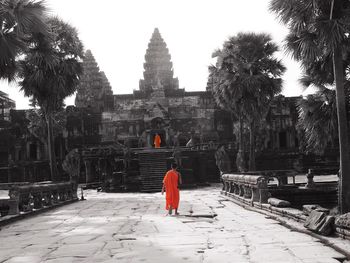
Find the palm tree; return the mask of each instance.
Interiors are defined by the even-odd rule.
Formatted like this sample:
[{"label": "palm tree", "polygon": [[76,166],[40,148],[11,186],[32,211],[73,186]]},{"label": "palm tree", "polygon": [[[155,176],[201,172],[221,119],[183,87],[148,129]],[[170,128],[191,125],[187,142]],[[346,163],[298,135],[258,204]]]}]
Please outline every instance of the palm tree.
[{"label": "palm tree", "polygon": [[240,33],[236,36],[232,37],[224,43],[223,49],[215,52],[214,56],[218,58],[215,73],[217,80],[214,85],[214,96],[224,107],[230,105],[229,110],[235,113],[240,122],[240,147],[237,160],[242,159],[242,153],[243,138],[242,136],[243,122],[245,122],[249,128],[250,135],[249,164],[249,170],[255,170],[255,130],[260,121],[265,118],[271,101],[275,95],[281,91],[282,81],[280,77],[286,69],[281,62],[274,57],[275,52],[278,51],[278,46],[271,41],[271,37],[266,34],[244,33]]},{"label": "palm tree", "polygon": [[[224,69],[224,61],[229,59],[229,55],[223,50],[217,50],[213,53],[213,57],[217,57],[217,66],[212,66],[214,65],[209,66],[209,75],[211,87],[210,88],[214,97],[216,104],[221,108],[226,110],[230,112],[232,117],[232,122],[236,122],[238,119],[238,151],[236,159],[236,166],[239,171],[246,171],[247,169],[245,161],[245,145],[243,137],[244,125],[241,104],[236,101],[233,97],[234,88],[232,88],[232,83],[228,80],[231,74],[230,69]],[[235,133],[234,129],[232,133]]]},{"label": "palm tree", "polygon": [[16,58],[29,47],[32,34],[40,32],[46,35],[47,31],[47,27],[45,23],[46,15],[46,9],[43,1],[25,0],[1,0],[0,3],[0,79],[6,79],[10,81],[13,80],[18,70]]},{"label": "palm tree", "polygon": [[333,149],[338,143],[336,134],[338,133],[337,124],[337,115],[335,91],[324,87],[320,87],[316,94],[310,95],[298,101],[297,105],[299,113],[298,126],[305,132],[306,146],[306,151],[315,153],[316,154],[323,154],[325,150],[330,144]]},{"label": "palm tree", "polygon": [[[47,129],[48,131],[46,119],[41,109],[33,109],[26,111],[26,119],[30,120],[27,127],[30,134],[40,141],[44,145],[45,149],[45,153],[48,154],[48,134]],[[53,120],[53,134],[54,138],[60,134],[64,132],[66,125],[66,117],[65,111],[59,111],[54,113]]]},{"label": "palm tree", "polygon": [[30,47],[20,65],[21,69],[20,76],[22,80],[20,83],[21,88],[24,92],[25,96],[31,97],[34,104],[40,106],[47,122],[48,146],[51,174],[52,180],[57,180],[57,169],[54,150],[52,125],[54,114],[62,108],[64,99],[74,93],[79,82],[79,78],[82,73],[81,59],[83,55],[83,47],[75,28],[57,18],[51,18],[46,22],[49,27],[51,35],[47,36],[41,33],[34,34],[32,42],[36,43]]},{"label": "palm tree", "polygon": [[[271,0],[270,5],[271,11],[275,12],[282,22],[287,25],[289,29],[289,33],[286,39],[286,47],[291,53],[294,58],[302,63],[303,67],[307,70],[314,67],[314,64],[321,65],[328,59],[331,63],[333,74],[332,84],[335,83],[337,111],[340,154],[340,167],[339,198],[339,207],[340,213],[345,213],[350,211],[350,167],[348,129],[348,119],[346,109],[346,93],[344,88],[345,68],[343,62],[343,57],[348,53],[350,28],[349,19],[350,5],[349,1],[343,0],[316,0],[310,1],[288,0]],[[330,76],[329,72],[326,76]]]}]

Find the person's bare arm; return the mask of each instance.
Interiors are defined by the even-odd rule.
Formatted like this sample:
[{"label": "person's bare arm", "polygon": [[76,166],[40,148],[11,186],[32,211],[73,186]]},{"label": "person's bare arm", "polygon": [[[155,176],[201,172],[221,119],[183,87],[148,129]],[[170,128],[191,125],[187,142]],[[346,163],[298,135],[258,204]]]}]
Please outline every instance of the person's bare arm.
[{"label": "person's bare arm", "polygon": [[182,182],[182,178],[181,173],[178,173],[179,179],[179,183],[181,186]]},{"label": "person's bare arm", "polygon": [[165,186],[163,182],[163,184],[161,194],[163,195],[165,190]]}]

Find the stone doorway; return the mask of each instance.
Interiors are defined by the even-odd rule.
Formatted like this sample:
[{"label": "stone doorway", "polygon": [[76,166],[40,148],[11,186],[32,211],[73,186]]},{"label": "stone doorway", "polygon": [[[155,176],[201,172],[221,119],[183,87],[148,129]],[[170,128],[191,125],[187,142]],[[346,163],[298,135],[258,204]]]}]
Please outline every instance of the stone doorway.
[{"label": "stone doorway", "polygon": [[149,142],[152,147],[153,149],[154,147],[154,139],[156,134],[158,133],[158,134],[161,138],[161,147],[163,147],[167,146],[166,141],[166,131],[163,129],[154,129],[156,130],[151,130],[150,133],[150,137],[149,135],[150,141],[151,142]]}]

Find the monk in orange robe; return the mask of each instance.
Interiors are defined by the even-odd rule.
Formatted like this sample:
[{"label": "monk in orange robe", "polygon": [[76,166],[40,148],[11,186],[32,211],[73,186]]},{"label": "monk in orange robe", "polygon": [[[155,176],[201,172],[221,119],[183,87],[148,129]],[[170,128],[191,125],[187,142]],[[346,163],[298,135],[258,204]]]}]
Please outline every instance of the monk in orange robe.
[{"label": "monk in orange robe", "polygon": [[172,214],[172,210],[175,209],[175,215],[178,215],[179,198],[180,198],[178,185],[182,183],[181,175],[177,172],[177,165],[176,163],[172,163],[171,167],[172,169],[167,172],[163,180],[162,196],[165,190],[166,194],[166,210],[169,210],[168,214],[170,215]]},{"label": "monk in orange robe", "polygon": [[161,138],[157,133],[154,138],[154,144],[155,148],[160,148],[161,142]]}]

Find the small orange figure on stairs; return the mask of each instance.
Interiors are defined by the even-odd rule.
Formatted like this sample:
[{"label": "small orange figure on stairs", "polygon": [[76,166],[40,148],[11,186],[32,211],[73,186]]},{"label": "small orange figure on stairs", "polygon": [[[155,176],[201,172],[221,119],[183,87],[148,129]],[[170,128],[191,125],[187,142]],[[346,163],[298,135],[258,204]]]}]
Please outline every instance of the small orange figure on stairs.
[{"label": "small orange figure on stairs", "polygon": [[158,133],[157,133],[154,138],[154,144],[155,148],[160,148],[161,142],[161,138]]}]

